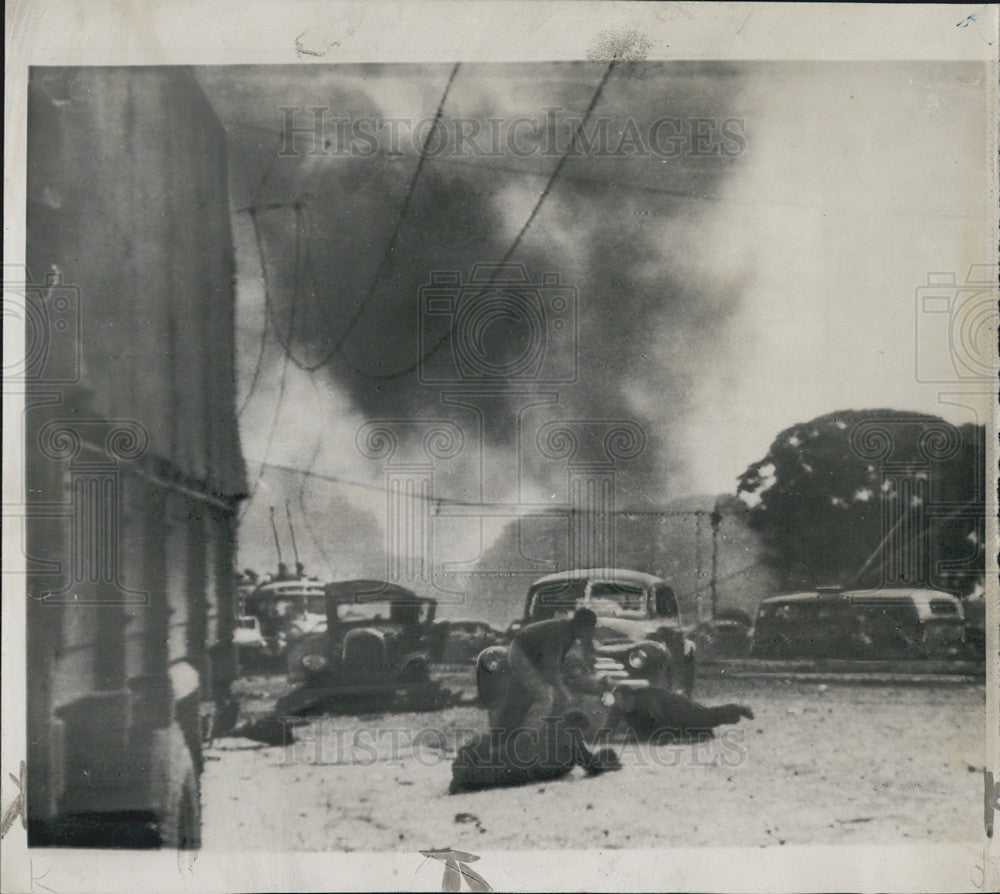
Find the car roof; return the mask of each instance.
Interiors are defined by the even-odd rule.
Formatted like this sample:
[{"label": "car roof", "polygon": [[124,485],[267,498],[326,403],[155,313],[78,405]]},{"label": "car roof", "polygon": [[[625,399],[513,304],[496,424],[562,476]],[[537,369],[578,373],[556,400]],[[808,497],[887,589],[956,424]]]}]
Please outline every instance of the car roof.
[{"label": "car roof", "polygon": [[809,591],[805,591],[772,596],[762,600],[761,605],[767,604],[801,602],[841,599],[842,593]]},{"label": "car roof", "polygon": [[375,603],[395,601],[425,604],[436,603],[433,599],[418,596],[411,590],[383,580],[369,579],[357,579],[326,584],[322,589],[327,594],[337,599],[357,603]]},{"label": "car roof", "polygon": [[613,568],[597,568],[572,570],[551,574],[538,579],[531,584],[532,588],[545,584],[552,583],[594,579],[619,583],[634,584],[646,587],[661,583],[667,583],[663,579],[649,574],[633,570]]},{"label": "car roof", "polygon": [[289,592],[295,595],[308,594],[321,594],[323,590],[323,584],[315,580],[300,579],[298,580],[275,580],[266,582],[257,587],[253,592],[257,593],[268,592],[274,594]]},{"label": "car roof", "polygon": [[904,601],[912,601],[919,604],[928,604],[933,600],[943,600],[959,602],[952,594],[942,591],[920,588],[900,588],[898,589],[877,589],[862,591],[848,591],[843,594],[852,601],[871,602]]},{"label": "car roof", "polygon": [[911,601],[921,604],[927,604],[933,599],[942,599],[958,601],[954,596],[946,592],[921,588],[891,588],[889,589],[853,590],[838,592],[825,591],[827,592],[809,591],[783,594],[767,598],[761,601],[761,605],[768,604],[819,601],[843,600],[849,602],[876,602]]}]

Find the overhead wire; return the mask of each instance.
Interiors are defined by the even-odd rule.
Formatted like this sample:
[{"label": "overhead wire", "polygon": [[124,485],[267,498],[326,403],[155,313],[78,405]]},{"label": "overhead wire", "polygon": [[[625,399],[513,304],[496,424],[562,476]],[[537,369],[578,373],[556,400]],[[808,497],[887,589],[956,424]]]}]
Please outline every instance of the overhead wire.
[{"label": "overhead wire", "polygon": [[[267,338],[269,331],[269,319],[266,305],[267,299],[265,294],[265,304],[261,334],[260,345],[251,382],[243,401],[238,409],[236,415],[239,420],[249,404],[258,386],[264,358],[266,352]],[[264,260],[262,253],[260,257],[261,265],[261,278],[264,283],[265,293],[267,289],[267,285],[263,267]],[[255,227],[256,223],[251,215],[252,222]],[[260,240],[256,241],[260,249]]]},{"label": "overhead wire", "polygon": [[[394,254],[398,244],[402,226],[412,201],[420,175],[427,160],[430,142],[442,118],[446,102],[462,63],[455,63],[444,88],[431,126],[428,130],[423,149],[419,154],[418,161],[410,180],[392,232],[383,251],[380,262],[374,273],[362,298],[355,307],[333,346],[320,359],[310,362],[293,355],[291,344],[291,334],[287,342],[282,342],[282,348],[300,370],[311,374],[324,367],[341,352],[345,343],[355,329],[364,311],[372,301],[383,278],[392,265]],[[257,206],[253,200],[247,207],[236,210],[247,212],[255,219],[256,212],[289,207],[287,203],[273,203],[266,206]],[[275,312],[266,289],[265,295],[273,325]],[[307,244],[307,264],[312,271],[311,249]],[[302,203],[298,201],[294,204],[297,214],[302,213]],[[315,276],[314,271],[311,275],[315,291]],[[330,322],[323,305],[324,317]]]},{"label": "overhead wire", "polygon": [[[311,374],[326,365],[341,349],[373,297],[382,278],[391,265],[403,222],[409,209],[419,177],[428,156],[427,150],[443,115],[445,104],[461,65],[457,62],[451,70],[417,164],[410,181],[392,233],[364,297],[355,309],[333,348],[321,361],[309,363],[296,357],[292,347],[301,273],[304,266],[311,284],[313,303],[319,303],[328,325],[330,321],[323,302],[317,302],[317,287],[311,252],[311,232],[308,215],[302,202],[258,204],[277,157],[275,151],[248,206],[240,210],[249,214],[260,261],[265,301],[265,318],[260,349],[255,370],[247,396],[237,415],[242,413],[256,389],[262,367],[269,324],[284,352],[278,399],[275,407],[260,469],[240,515],[252,501],[266,468],[266,458],[270,451],[284,397],[289,361],[301,370]],[[283,339],[278,328],[277,313],[268,283],[265,249],[258,219],[258,212],[284,209],[292,206],[295,212],[296,238],[293,296],[287,337]],[[304,494],[304,477],[299,502],[305,517]],[[322,548],[306,520],[307,529],[322,553]],[[302,250],[303,227],[307,230],[304,257]]]},{"label": "overhead wire", "polygon": [[[270,462],[265,459],[257,461],[270,469],[311,479],[382,493],[389,493],[390,489],[384,484],[361,481],[345,476],[318,472],[292,465]],[[706,516],[710,510],[700,509],[681,510],[677,509],[646,509],[641,510],[619,509],[612,510],[612,514],[625,517],[655,516],[674,517]],[[465,500],[416,491],[411,498],[416,501],[430,503],[441,507],[480,508],[484,505],[479,501]],[[742,515],[742,510],[731,510],[720,507],[720,514],[726,516]],[[555,508],[551,514],[565,514],[567,510]],[[531,504],[510,503],[512,509],[522,505],[530,508]],[[573,514],[586,514],[590,510],[575,510]]]},{"label": "overhead wire", "polygon": [[[286,349],[284,355],[279,383],[279,391],[272,417],[262,463],[247,498],[240,511],[240,518],[252,502],[264,475],[267,457],[270,451],[277,428],[281,410],[286,392],[287,376],[291,353]],[[293,334],[298,302],[299,283],[298,268],[301,226],[298,214],[296,214],[295,269],[293,276],[293,287],[292,300],[289,315],[289,328],[288,339],[290,343]],[[250,215],[255,224],[254,228],[262,254],[262,261],[265,265],[262,270],[265,287],[265,299],[268,295],[266,264],[263,260],[263,251],[255,216]]]},{"label": "overhead wire", "polygon": [[401,230],[423,169],[428,157],[428,151],[432,137],[441,121],[447,99],[462,63],[455,63],[443,91],[431,126],[428,130],[423,149],[419,154],[417,164],[411,178],[392,232],[382,254],[381,260],[370,281],[363,298],[356,306],[332,349],[320,360],[302,367],[306,372],[313,372],[326,365],[341,351],[345,342],[354,330],[364,311],[372,300],[383,277],[392,266],[395,252],[398,245]]},{"label": "overhead wire", "polygon": [[324,437],[322,431],[309,461],[307,470],[303,470],[297,497],[297,501],[306,530],[326,565],[328,573],[332,576],[336,576],[333,562],[322,543],[315,533],[309,519],[304,497],[306,484],[312,474],[312,470],[321,450]]},{"label": "overhead wire", "polygon": [[269,324],[267,308],[267,286],[265,267],[265,261],[262,243],[257,230],[257,223],[254,212],[262,207],[258,203],[270,177],[278,155],[277,146],[281,139],[281,135],[277,134],[275,149],[256,188],[251,196],[250,205],[248,209],[257,247],[262,281],[265,291],[265,312],[262,327],[260,345],[250,386],[244,399],[237,411],[237,418],[241,417],[256,390],[262,369],[265,354]]},{"label": "overhead wire", "polygon": [[[553,168],[542,191],[500,263],[493,271],[483,291],[491,291],[495,286],[502,272],[502,268],[514,255],[557,181],[571,151],[575,149],[581,134],[598,103],[617,63],[614,59],[609,64],[574,132],[572,139]],[[450,340],[453,328],[449,327],[435,343],[425,353],[412,363],[391,373],[375,373],[361,369],[352,364],[341,354],[345,364],[353,372],[365,378],[383,380],[397,379],[412,373],[433,356]]]},{"label": "overhead wire", "polygon": [[[431,139],[443,116],[445,104],[461,65],[456,63],[445,86],[425,142],[389,239],[363,298],[356,306],[335,345],[318,360],[308,363],[292,353],[291,338],[284,342],[274,328],[283,349],[297,367],[305,372],[312,373],[325,366],[339,353],[348,369],[362,377],[381,380],[400,378],[413,372],[440,350],[451,337],[450,328],[416,361],[390,373],[378,373],[360,368],[344,355],[343,348],[377,291],[377,287],[391,266],[401,230],[414,195],[420,175],[429,156],[428,151]],[[600,100],[606,85],[615,69],[616,61],[611,61],[596,89],[584,114],[578,123],[571,140],[548,176],[544,187],[497,268],[492,273],[486,289],[494,289],[503,267],[515,254],[562,173],[567,160],[575,149],[587,124]],[[258,210],[287,207],[287,203],[276,203],[266,206],[257,206],[252,203],[243,211],[248,211],[255,221]],[[265,300],[274,326],[275,311],[269,293],[265,288]],[[302,206],[297,202],[295,206],[297,214]]]}]

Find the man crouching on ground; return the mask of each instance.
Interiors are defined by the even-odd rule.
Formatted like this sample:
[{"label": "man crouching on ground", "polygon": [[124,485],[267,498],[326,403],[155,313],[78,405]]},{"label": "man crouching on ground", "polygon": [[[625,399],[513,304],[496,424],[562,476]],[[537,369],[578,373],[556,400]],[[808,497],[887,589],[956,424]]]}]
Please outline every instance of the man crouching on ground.
[{"label": "man crouching on ground", "polygon": [[562,713],[571,699],[561,679],[562,664],[566,655],[576,642],[580,642],[586,651],[591,651],[597,619],[593,611],[581,607],[570,619],[554,619],[527,625],[516,634],[508,650],[509,686],[506,697],[492,724],[496,728],[510,731],[522,726],[535,726],[554,714]]}]

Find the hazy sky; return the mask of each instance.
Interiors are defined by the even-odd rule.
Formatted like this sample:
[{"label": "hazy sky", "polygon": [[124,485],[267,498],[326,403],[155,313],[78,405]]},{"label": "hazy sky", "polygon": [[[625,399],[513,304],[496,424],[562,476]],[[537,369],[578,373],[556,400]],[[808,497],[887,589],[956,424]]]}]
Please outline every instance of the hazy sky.
[{"label": "hazy sky", "polygon": [[[619,505],[652,504],[690,494],[734,491],[737,476],[764,453],[781,428],[837,409],[881,407],[937,413],[959,423],[974,417],[955,402],[985,409],[989,383],[941,384],[949,343],[984,335],[975,314],[948,329],[955,315],[918,312],[918,289],[932,273],[953,273],[961,282],[971,266],[991,257],[986,70],[971,64],[766,63],[733,65],[669,64],[609,81],[595,110],[617,133],[633,119],[641,129],[662,116],[739,119],[746,148],[731,157],[576,158],[568,163],[514,256],[535,273],[556,272],[579,289],[580,381],[560,390],[558,416],[636,419],[650,436],[645,454],[619,475]],[[439,390],[421,388],[415,376],[386,380],[368,378],[418,353],[418,289],[434,268],[468,270],[475,261],[500,259],[534,206],[555,157],[439,158],[425,161],[399,237],[396,267],[382,278],[370,302],[362,303],[400,210],[417,160],[412,157],[274,159],[282,106],[325,105],[346,116],[432,117],[452,67],[382,67],[200,70],[199,78],[229,133],[238,275],[239,389],[243,446],[255,494],[243,516],[240,562],[260,568],[273,564],[266,506],[289,499],[313,530],[298,537],[307,566],[347,568],[379,535],[384,509],[380,467],[358,454],[353,436],[366,419],[441,416]],[[477,66],[458,71],[444,112],[449,118],[539,117],[556,105],[580,117],[604,73],[598,65],[564,63],[550,66]],[[501,406],[487,447],[501,465],[513,456],[514,405]],[[311,375],[286,362],[276,331],[305,364],[324,358],[347,325],[355,327],[342,355]],[[371,483],[375,489],[343,487],[259,467],[264,456],[272,463]],[[534,498],[554,497],[562,472],[536,465],[525,479]],[[268,267],[273,327],[261,352],[265,304],[254,221]],[[472,467],[459,461],[440,495],[470,498]],[[244,206],[287,203],[298,196],[309,210],[240,211]],[[969,357],[962,373],[975,375],[977,356]],[[956,401],[943,392],[981,391]]]}]

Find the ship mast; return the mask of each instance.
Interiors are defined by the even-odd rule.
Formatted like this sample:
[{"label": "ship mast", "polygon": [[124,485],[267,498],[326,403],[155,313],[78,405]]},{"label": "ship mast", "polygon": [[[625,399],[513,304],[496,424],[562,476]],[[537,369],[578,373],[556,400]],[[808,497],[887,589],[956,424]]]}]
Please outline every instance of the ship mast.
[{"label": "ship mast", "polygon": [[281,549],[275,522],[275,510],[272,505],[270,508],[270,521],[274,538],[277,553],[278,561],[279,577],[284,568]]},{"label": "ship mast", "polygon": [[295,561],[296,577],[302,577],[304,570],[299,558],[292,519],[288,500],[286,500],[286,513],[288,522]]}]

